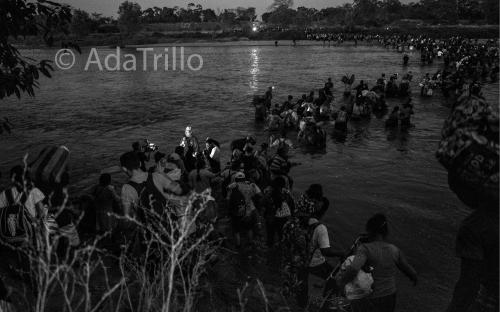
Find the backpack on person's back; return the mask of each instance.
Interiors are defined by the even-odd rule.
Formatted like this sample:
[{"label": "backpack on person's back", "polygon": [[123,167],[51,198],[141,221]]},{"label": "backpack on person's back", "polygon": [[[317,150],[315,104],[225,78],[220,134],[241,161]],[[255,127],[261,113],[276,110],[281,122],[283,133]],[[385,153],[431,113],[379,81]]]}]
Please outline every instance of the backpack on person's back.
[{"label": "backpack on person's back", "polygon": [[283,229],[283,235],[281,243],[282,256],[281,263],[281,273],[283,276],[283,293],[289,295],[301,293],[303,285],[302,284],[301,275],[307,271],[313,255],[311,252],[310,247],[314,231],[321,223],[318,222],[307,226],[302,224],[300,220],[296,218],[293,218],[286,223]]},{"label": "backpack on person's back", "polygon": [[19,194],[20,200],[15,200],[12,189],[6,189],[4,192],[8,205],[0,210],[0,243],[15,246],[19,246],[25,243],[28,243],[33,234],[33,231],[31,217],[25,208],[24,203],[26,202],[27,196],[23,193]]},{"label": "backpack on person's back", "polygon": [[283,231],[282,248],[287,251],[291,264],[299,268],[303,268],[308,267],[315,250],[311,250],[310,246],[311,246],[313,236],[315,229],[322,223],[317,222],[307,226],[300,225],[300,222],[294,221],[285,224]]},{"label": "backpack on person's back", "polygon": [[136,191],[138,195],[139,199],[139,204],[136,211],[138,219],[142,222],[146,222],[151,217],[155,218],[156,217],[164,218],[166,212],[166,200],[162,193],[158,190],[154,183],[153,178],[153,173],[148,173],[147,180],[142,183],[133,182],[132,180],[127,183],[132,186]]},{"label": "backpack on person's back", "polygon": [[245,197],[238,187],[238,185],[236,185],[231,191],[231,193],[229,197],[229,206],[230,212],[233,217],[242,217],[246,216],[247,212],[247,207],[248,205]]}]

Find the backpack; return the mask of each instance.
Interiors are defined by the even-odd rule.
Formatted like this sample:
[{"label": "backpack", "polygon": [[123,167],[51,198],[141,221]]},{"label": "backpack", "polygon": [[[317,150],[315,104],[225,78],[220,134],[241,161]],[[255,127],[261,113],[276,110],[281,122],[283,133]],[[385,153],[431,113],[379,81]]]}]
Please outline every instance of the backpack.
[{"label": "backpack", "polygon": [[7,206],[1,209],[0,210],[0,242],[11,245],[18,246],[29,241],[33,234],[33,230],[31,224],[31,218],[24,207],[24,203],[26,200],[26,195],[22,194],[20,203],[16,203],[13,198],[12,189],[7,189],[4,191],[7,201]]},{"label": "backpack", "polygon": [[137,207],[137,217],[139,221],[143,222],[147,222],[148,216],[152,212],[156,213],[163,218],[163,217],[167,211],[166,208],[166,200],[162,193],[157,189],[153,181],[153,173],[148,173],[148,177],[146,181],[142,183],[137,183],[131,181],[127,183],[132,186],[136,191],[139,197],[139,207]]},{"label": "backpack", "polygon": [[315,229],[322,223],[317,222],[306,227],[301,226],[298,221],[293,222],[287,222],[284,227],[283,232],[282,248],[287,253],[284,253],[286,259],[284,260],[290,265],[300,268],[307,268],[312,259],[315,250],[310,251],[310,246]]},{"label": "backpack", "polygon": [[318,226],[322,224],[321,222],[317,222],[309,225],[308,226],[306,234],[306,246],[308,254],[308,258],[306,264],[308,267],[312,259],[317,248],[311,251],[310,249],[314,232]]},{"label": "backpack", "polygon": [[240,192],[239,188],[237,184],[236,186],[231,192],[229,199],[229,205],[232,215],[236,217],[243,217],[246,215],[247,207],[247,203],[245,198],[241,191]]}]

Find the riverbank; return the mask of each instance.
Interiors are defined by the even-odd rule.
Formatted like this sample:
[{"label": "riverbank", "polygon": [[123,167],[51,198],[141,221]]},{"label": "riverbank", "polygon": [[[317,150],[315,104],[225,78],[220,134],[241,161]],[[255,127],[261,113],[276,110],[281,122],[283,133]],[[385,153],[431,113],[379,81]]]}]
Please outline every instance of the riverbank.
[{"label": "riverbank", "polygon": [[[299,40],[303,42],[307,39],[305,31],[293,30],[279,31],[235,32],[186,31],[164,31],[160,29],[153,31],[145,29],[133,34],[111,33],[96,33],[81,37],[71,35],[63,40],[78,44],[80,47],[99,46],[119,46],[165,44],[204,43],[210,42],[221,43],[227,42],[250,41]],[[424,26],[418,27],[412,26],[404,27],[400,26],[376,27],[369,28],[363,27],[356,27],[348,32],[339,26],[311,31],[321,33],[357,33],[367,35],[374,34],[389,35],[406,34],[416,36],[424,35],[436,38],[447,38],[451,36],[460,36],[472,38],[499,39],[499,30],[498,25],[453,25],[441,26]],[[42,38],[36,37],[28,37],[14,42],[21,48],[44,48],[45,44]],[[55,47],[62,40],[61,36],[55,40]],[[361,46],[364,41],[358,41]]]}]

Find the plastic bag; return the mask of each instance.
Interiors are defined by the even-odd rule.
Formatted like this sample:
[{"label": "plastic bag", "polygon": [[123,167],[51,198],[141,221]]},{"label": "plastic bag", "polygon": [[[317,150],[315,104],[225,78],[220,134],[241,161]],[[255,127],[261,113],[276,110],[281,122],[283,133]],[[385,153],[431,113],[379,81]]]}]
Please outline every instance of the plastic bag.
[{"label": "plastic bag", "polygon": [[[360,270],[355,278],[350,282],[346,284],[344,290],[345,290],[346,298],[350,300],[361,299],[368,296],[372,293],[373,278],[371,273],[367,273],[363,270]],[[349,256],[343,263],[341,267],[341,275],[352,263],[355,256]]]}]

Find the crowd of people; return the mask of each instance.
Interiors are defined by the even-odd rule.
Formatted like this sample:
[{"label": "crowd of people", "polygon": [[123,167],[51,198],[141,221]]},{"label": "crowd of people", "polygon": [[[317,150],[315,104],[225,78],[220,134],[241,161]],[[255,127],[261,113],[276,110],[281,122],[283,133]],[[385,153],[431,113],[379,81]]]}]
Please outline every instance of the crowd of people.
[{"label": "crowd of people", "polygon": [[[102,173],[98,182],[80,201],[79,207],[84,215],[79,217],[69,198],[67,172],[56,182],[44,183],[43,176],[34,176],[30,167],[15,166],[11,172],[11,183],[0,195],[0,209],[12,209],[13,205],[24,206],[31,222],[40,222],[45,225],[51,236],[56,233],[62,235],[57,250],[63,254],[72,249],[78,248],[99,235],[109,234],[102,244],[111,253],[129,253],[135,257],[141,257],[140,243],[130,223],[122,221],[118,216],[133,218],[141,222],[152,222],[147,216],[151,210],[178,223],[186,217],[184,208],[192,192],[200,194],[210,190],[213,204],[217,208],[202,222],[209,223],[224,217],[230,218],[232,238],[226,238],[237,251],[255,252],[255,238],[262,239],[270,250],[275,250],[281,254],[281,265],[285,287],[301,306],[307,305],[307,278],[310,273],[328,280],[328,290],[338,289],[337,282],[329,277],[332,270],[325,257],[335,257],[343,259],[350,254],[329,239],[327,226],[320,221],[330,207],[321,185],[313,184],[302,194],[293,193],[293,180],[289,173],[294,164],[288,157],[289,145],[284,142],[263,142],[257,150],[257,141],[251,136],[235,140],[231,144],[230,163],[224,168],[221,163],[219,142],[211,138],[206,138],[204,148],[188,125],[180,144],[168,155],[147,141],[133,143],[131,151],[122,154],[119,160],[120,166],[128,178],[119,192],[113,187],[111,174]],[[364,239],[370,248],[364,251],[363,257],[383,257],[380,261],[386,261],[392,257],[384,251],[389,246],[390,252],[401,257],[392,263],[395,268],[404,258],[396,247],[384,242],[388,224],[384,218],[383,233],[376,227],[367,227],[371,234]],[[385,273],[381,272],[380,284],[390,284],[392,288],[380,294],[393,296],[395,275],[391,268],[387,268]],[[408,266],[412,279],[416,280],[416,273]],[[344,283],[350,283],[349,278],[344,278]],[[11,239],[10,244],[18,244]],[[2,233],[9,230],[2,228]]]},{"label": "crowd of people", "polygon": [[[396,302],[396,274],[399,269],[416,285],[418,280],[417,274],[400,249],[387,241],[390,222],[384,214],[373,215],[366,223],[366,235],[360,238],[351,251],[341,248],[339,242],[329,240],[328,226],[321,222],[330,205],[321,185],[312,183],[304,193],[294,192],[294,181],[290,173],[295,164],[290,160],[289,151],[292,145],[286,137],[286,131],[259,145],[252,135],[231,141],[228,165],[223,166],[220,142],[207,136],[204,146],[188,125],[179,143],[169,154],[148,141],[132,143],[132,149],[116,160],[128,178],[119,192],[113,187],[111,174],[103,173],[95,187],[78,201],[79,216],[68,193],[69,179],[67,171],[55,175],[46,168],[50,165],[61,171],[67,161],[65,152],[46,153],[39,169],[35,171],[25,160],[25,166],[15,166],[10,173],[10,183],[0,194],[0,236],[12,245],[25,242],[30,232],[30,222],[42,222],[50,233],[59,233],[65,238],[58,249],[61,253],[80,246],[98,234],[111,233],[104,246],[111,252],[123,252],[141,256],[140,242],[136,245],[130,223],[124,224],[118,216],[129,217],[144,222],[151,222],[147,215],[152,212],[180,223],[186,218],[185,208],[191,194],[209,194],[210,210],[202,220],[205,226],[227,217],[231,223],[230,236],[225,238],[238,251],[255,252],[256,240],[264,240],[268,248],[280,254],[280,267],[283,278],[283,294],[295,297],[298,305],[305,308],[308,304],[308,277],[312,274],[325,280],[324,296],[342,293],[347,285],[353,286],[361,274],[370,274],[372,280],[367,287],[357,286],[365,295],[350,295],[352,311],[394,311]],[[298,129],[298,141],[323,148],[326,136],[318,123],[325,120],[334,121],[336,131],[347,131],[347,121],[370,117],[373,112],[386,110],[385,97],[401,97],[404,103],[393,108],[386,122],[387,127],[410,127],[412,114],[411,91],[412,72],[407,72],[398,83],[399,75],[381,76],[372,88],[363,80],[353,90],[354,76],[343,78],[345,103],[338,109],[333,107],[333,81],[328,79],[316,98],[314,90],[294,103],[292,95],[281,105],[272,105],[273,91],[270,87],[263,97],[255,98],[256,118],[268,118],[270,130]],[[442,88],[444,96],[456,95],[460,99],[480,96],[482,81],[488,77],[495,81],[498,74],[498,46],[491,42],[484,44],[460,38],[451,38],[440,42],[436,50],[437,41],[418,39],[414,45],[427,59],[435,53],[443,59],[444,67],[432,77],[426,76],[422,81],[433,81]],[[479,268],[485,260],[491,273],[494,255],[485,248],[498,249],[498,234],[496,247],[491,244],[491,238],[472,255],[466,251],[476,245],[470,242],[469,230],[475,232],[474,221],[480,218],[475,215],[460,232],[460,250],[464,265],[472,265],[477,271],[477,286],[458,284],[450,311],[467,311],[462,305],[466,293],[469,301],[463,304],[478,306],[475,311],[494,311],[498,306],[498,278],[496,285]],[[338,258],[343,269],[334,268],[327,262],[328,257]],[[416,39],[402,38],[384,38],[383,42],[408,42]],[[20,225],[12,222],[13,214],[28,221]],[[0,283],[0,298],[8,298],[4,285]],[[495,271],[498,272],[498,253]],[[430,96],[426,90],[421,95]]]}]

